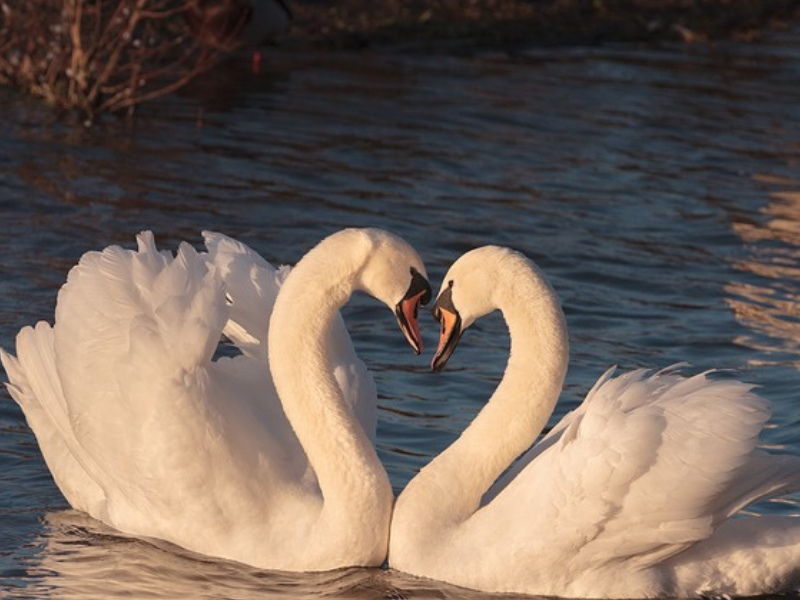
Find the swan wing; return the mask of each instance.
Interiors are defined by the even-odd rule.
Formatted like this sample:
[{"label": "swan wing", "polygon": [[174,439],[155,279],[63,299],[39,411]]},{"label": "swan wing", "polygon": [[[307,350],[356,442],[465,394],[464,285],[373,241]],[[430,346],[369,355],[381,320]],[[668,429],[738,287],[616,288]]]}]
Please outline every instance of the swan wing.
[{"label": "swan wing", "polygon": [[[290,271],[290,267],[284,265],[276,269],[254,251],[244,244],[220,233],[205,231],[203,235],[207,249],[206,259],[217,268],[224,283],[230,314],[223,332],[246,356],[268,361],[267,344],[270,317],[281,286]],[[377,393],[373,377],[364,364],[357,356],[343,319],[339,313],[334,321],[328,341],[328,348],[333,374],[348,403],[371,440],[375,442]]]},{"label": "swan wing", "polygon": [[373,377],[362,360],[357,356],[343,319],[339,313],[334,321],[331,328],[328,344],[334,377],[354,415],[374,446],[376,439],[377,413],[377,389]]},{"label": "swan wing", "polygon": [[267,361],[267,343],[270,317],[281,286],[291,267],[286,266],[276,269],[257,253],[241,242],[219,233],[204,230],[203,237],[208,251],[205,257],[208,262],[216,267],[225,287],[226,298],[229,306],[229,318],[225,325],[223,332],[244,354]]},{"label": "swan wing", "polygon": [[793,488],[800,472],[797,461],[770,456],[755,450],[758,435],[769,415],[767,403],[752,392],[752,386],[733,381],[713,380],[706,373],[687,378],[670,371],[652,373],[641,369],[612,379],[608,372],[590,392],[583,404],[560,422],[510,483],[475,517],[484,527],[491,521],[501,522],[509,537],[494,535],[511,547],[566,558],[571,568],[563,570],[575,575],[602,567],[613,561],[625,560],[630,567],[643,569],[710,537],[718,525],[741,507],[761,497]]},{"label": "swan wing", "polygon": [[226,533],[235,537],[234,525],[255,522],[245,515],[262,515],[293,470],[292,446],[284,447],[258,400],[270,391],[259,389],[266,380],[263,365],[244,355],[215,364],[211,360],[229,315],[222,282],[217,272],[190,245],[181,245],[176,256],[158,251],[151,233],[138,236],[138,252],[114,247],[84,255],[59,294],[54,332],[55,371],[62,387],[71,451],[106,495],[106,514],[96,516],[122,530],[171,540],[196,549],[197,523],[203,523],[205,539]]},{"label": "swan wing", "polygon": [[[23,409],[59,486],[72,504],[125,533],[163,539],[195,551],[254,564],[290,566],[317,564],[313,556],[305,563],[303,542],[318,525],[323,503],[317,479],[276,395],[263,340],[282,275],[245,246],[221,237],[211,238],[209,253],[200,253],[183,243],[176,253],[158,251],[151,233],[138,235],[136,251],[114,246],[82,256],[59,293],[54,327],[43,323],[19,332],[16,356],[1,354],[10,378],[10,391]],[[367,429],[374,432],[375,387],[371,377],[357,357],[339,314],[325,348],[331,370]],[[241,355],[213,359],[226,327],[241,346]]]}]

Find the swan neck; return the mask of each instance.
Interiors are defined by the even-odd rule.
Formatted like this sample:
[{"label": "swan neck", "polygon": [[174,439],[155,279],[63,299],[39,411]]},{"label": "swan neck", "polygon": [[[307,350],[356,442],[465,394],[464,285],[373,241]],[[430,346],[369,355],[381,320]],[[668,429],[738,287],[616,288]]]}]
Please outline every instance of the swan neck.
[{"label": "swan neck", "polygon": [[469,426],[454,443],[420,472],[407,488],[408,497],[399,499],[394,518],[400,523],[404,518],[403,513],[417,513],[417,520],[423,512],[416,504],[425,504],[424,511],[433,531],[436,523],[456,524],[469,518],[480,507],[482,498],[492,484],[512,462],[532,445],[545,426],[559,397],[568,365],[568,340],[565,319],[556,295],[537,270],[506,282],[501,280],[495,298],[496,307],[501,310],[508,327],[511,341],[510,354],[503,378],[488,402]]},{"label": "swan neck", "polygon": [[275,385],[286,415],[303,447],[316,474],[324,500],[324,510],[355,514],[391,503],[392,494],[388,478],[366,433],[359,424],[335,380],[328,342],[333,324],[339,310],[348,300],[357,287],[356,274],[366,258],[360,248],[353,246],[333,252],[323,242],[305,256],[291,272],[277,298],[270,323],[269,338],[270,365]]},{"label": "swan neck", "polygon": [[483,477],[473,492],[472,500],[476,509],[487,490],[509,465],[534,443],[546,425],[557,403],[563,384],[568,364],[568,338],[564,316],[557,298],[550,288],[531,290],[527,293],[520,293],[522,286],[516,285],[497,301],[509,329],[510,341],[510,352],[503,378],[484,408],[465,433],[461,461],[481,461]]}]

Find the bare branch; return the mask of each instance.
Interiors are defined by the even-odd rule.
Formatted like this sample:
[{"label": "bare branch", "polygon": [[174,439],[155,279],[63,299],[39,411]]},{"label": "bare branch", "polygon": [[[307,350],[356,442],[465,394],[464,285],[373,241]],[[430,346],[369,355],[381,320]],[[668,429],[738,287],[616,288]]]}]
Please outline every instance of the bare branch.
[{"label": "bare branch", "polygon": [[89,118],[102,111],[126,111],[129,115],[138,104],[173,92],[213,66],[221,54],[202,47],[190,30],[185,17],[189,0],[19,0],[0,0],[0,83],[11,84],[40,97],[58,109],[77,109]]}]

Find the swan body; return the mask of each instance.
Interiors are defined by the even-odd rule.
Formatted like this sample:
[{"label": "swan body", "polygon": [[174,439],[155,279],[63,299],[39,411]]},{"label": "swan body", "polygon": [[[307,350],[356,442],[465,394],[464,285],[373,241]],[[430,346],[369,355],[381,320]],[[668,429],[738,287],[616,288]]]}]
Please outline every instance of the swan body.
[{"label": "swan body", "polygon": [[[218,234],[206,234],[207,254],[181,244],[176,256],[157,250],[151,233],[140,234],[136,252],[115,247],[83,255],[59,293],[54,327],[42,322],[22,329],[17,338],[17,357],[1,353],[12,395],[22,408],[56,482],[72,506],[126,533],[166,540],[191,550],[267,568],[300,571],[331,569],[351,565],[380,565],[385,559],[393,492],[365,428],[374,427],[374,384],[354,352],[338,311],[354,290],[364,290],[390,303],[410,341],[420,350],[415,310],[429,292],[419,256],[401,239],[380,230],[345,230],[324,240],[285,276],[243,245]],[[212,359],[223,331],[243,352],[234,358]]]},{"label": "swan body", "polygon": [[611,369],[601,377],[579,407],[564,417],[541,441],[530,447],[546,424],[560,393],[568,363],[567,327],[556,295],[538,268],[523,255],[505,248],[487,247],[466,253],[449,270],[433,311],[443,326],[433,368],[443,368],[464,330],[481,316],[499,308],[508,324],[512,346],[504,377],[488,403],[458,439],[413,478],[396,502],[390,538],[389,565],[402,571],[484,591],[589,598],[690,597],[700,595],[754,595],[789,590],[800,584],[800,518],[729,518],[758,499],[794,491],[800,487],[800,460],[793,456],[774,456],[756,448],[759,434],[770,413],[767,403],[746,384],[710,378],[707,373],[685,378],[673,369],[656,372],[638,370],[613,378]]}]

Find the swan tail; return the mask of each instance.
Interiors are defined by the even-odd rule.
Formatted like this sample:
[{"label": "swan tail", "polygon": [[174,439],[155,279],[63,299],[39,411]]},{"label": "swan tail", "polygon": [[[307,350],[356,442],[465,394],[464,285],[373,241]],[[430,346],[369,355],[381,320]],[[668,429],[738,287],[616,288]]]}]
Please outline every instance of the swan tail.
[{"label": "swan tail", "polygon": [[290,269],[285,266],[277,270],[257,253],[241,242],[216,232],[204,231],[203,236],[207,249],[206,260],[217,268],[224,283],[230,314],[223,332],[244,354],[256,358],[267,359],[267,341],[269,321],[277,294]]},{"label": "swan tail", "polygon": [[90,475],[86,467],[86,457],[81,456],[81,451],[72,433],[66,411],[66,405],[55,365],[52,328],[46,322],[40,322],[34,327],[25,327],[18,333],[16,346],[18,358],[0,349],[0,359],[9,378],[7,387],[12,397],[22,409],[29,426],[35,435],[45,461],[57,485],[71,506],[84,511],[96,517],[101,517],[104,511],[105,493]]},{"label": "swan tail", "polygon": [[711,537],[670,560],[666,565],[669,576],[674,580],[676,595],[683,597],[743,597],[785,592],[800,587],[800,517],[767,516],[758,518],[732,519],[722,524]]}]

